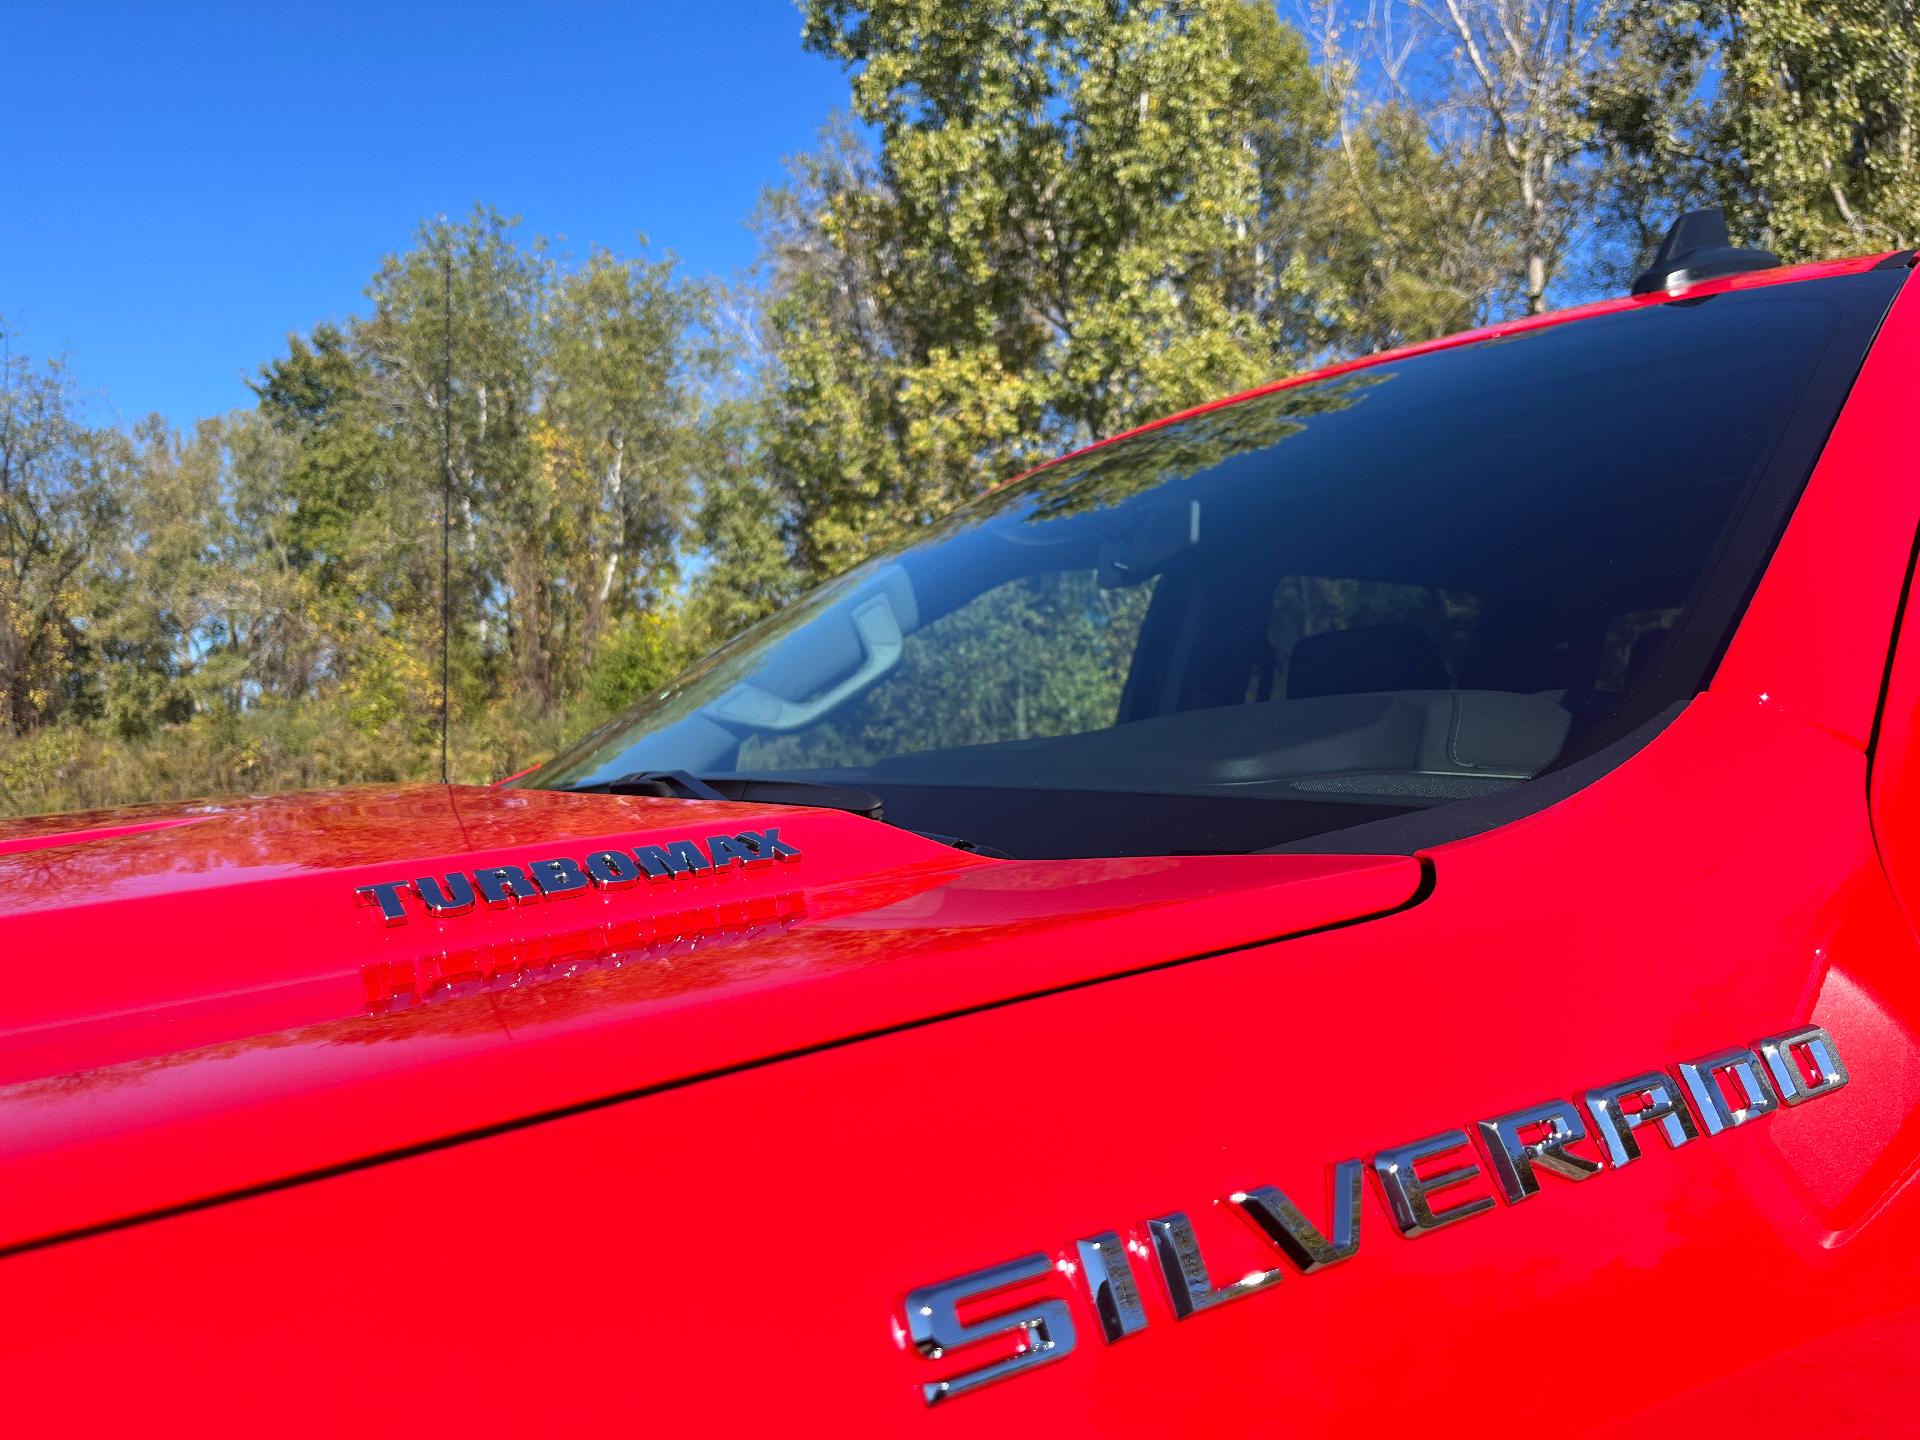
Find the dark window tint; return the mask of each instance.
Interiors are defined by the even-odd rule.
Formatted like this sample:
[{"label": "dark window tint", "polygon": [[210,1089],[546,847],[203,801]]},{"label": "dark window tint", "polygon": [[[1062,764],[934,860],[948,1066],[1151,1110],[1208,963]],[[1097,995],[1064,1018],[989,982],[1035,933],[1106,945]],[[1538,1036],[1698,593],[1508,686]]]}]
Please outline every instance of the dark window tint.
[{"label": "dark window tint", "polygon": [[1516,784],[1602,746],[1703,684],[1805,479],[1900,276],[1870,272],[1642,307],[1379,364],[1226,406],[1069,460],[967,507],[898,553],[852,572],[736,642],[538,775],[539,783],[603,783],[633,771],[756,772],[855,784],[882,794],[891,821],[1030,854],[1253,849]]}]

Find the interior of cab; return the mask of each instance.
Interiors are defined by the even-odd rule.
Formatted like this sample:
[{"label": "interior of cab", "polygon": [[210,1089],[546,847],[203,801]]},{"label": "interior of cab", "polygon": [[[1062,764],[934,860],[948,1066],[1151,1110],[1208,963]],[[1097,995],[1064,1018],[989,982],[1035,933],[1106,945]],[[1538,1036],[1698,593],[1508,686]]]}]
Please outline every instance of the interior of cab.
[{"label": "interior of cab", "polygon": [[[1098,568],[1004,582],[937,616],[919,598],[895,668],[800,736],[750,736],[727,769],[868,786],[885,795],[890,818],[1001,836],[1033,854],[1040,831],[1061,832],[1046,848],[1063,852],[1254,848],[1513,787],[1546,769],[1647,677],[1669,645],[1680,609],[1673,588],[1603,598],[1589,609],[1546,606],[1539,597],[1337,575],[1275,574],[1272,566],[1236,563],[1236,551],[1198,545],[1128,590],[1102,589]],[[942,725],[902,724],[900,712],[929,698],[924,672],[1006,637],[991,613],[1005,606],[1047,618],[1048,661],[1097,692],[1080,705],[1054,705],[976,673]],[[1095,798],[1118,792],[1155,801],[1123,812]],[[1023,834],[1009,838],[1003,815],[1026,812]],[[1073,635],[1064,613],[1103,616]],[[1234,807],[1180,804],[1232,797]]]}]

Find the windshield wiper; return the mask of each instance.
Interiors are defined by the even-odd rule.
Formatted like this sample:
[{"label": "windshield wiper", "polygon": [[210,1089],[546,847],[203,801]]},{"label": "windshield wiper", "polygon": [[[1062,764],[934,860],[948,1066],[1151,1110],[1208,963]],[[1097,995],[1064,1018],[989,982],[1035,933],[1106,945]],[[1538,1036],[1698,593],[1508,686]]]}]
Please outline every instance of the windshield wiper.
[{"label": "windshield wiper", "polygon": [[878,821],[884,821],[881,797],[864,790],[842,785],[764,777],[722,776],[701,777],[682,770],[651,770],[636,772],[605,782],[564,787],[571,793],[591,793],[791,805],[840,810]]}]

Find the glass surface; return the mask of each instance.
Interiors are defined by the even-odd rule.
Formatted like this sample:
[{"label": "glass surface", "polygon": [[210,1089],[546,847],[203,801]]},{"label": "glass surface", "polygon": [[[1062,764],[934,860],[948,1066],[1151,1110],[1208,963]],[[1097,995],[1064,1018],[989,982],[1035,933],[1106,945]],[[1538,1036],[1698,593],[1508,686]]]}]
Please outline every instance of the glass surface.
[{"label": "glass surface", "polygon": [[[603,784],[642,770],[813,779],[871,789],[894,821],[1027,853],[1119,853],[1187,848],[1176,839],[1059,838],[1104,823],[1094,796],[1132,796],[1138,816],[1214,814],[1170,797],[1298,807],[1296,819],[1252,831],[1271,842],[1516,785],[1703,684],[1718,643],[1682,644],[1691,623],[1710,612],[1721,632],[1744,599],[1766,550],[1729,559],[1728,540],[1767,467],[1791,467],[1784,516],[1892,288],[1865,274],[1637,308],[1360,368],[1233,404],[1082,454],[997,491],[759,625],[524,782],[544,786]],[[1199,848],[1249,848],[1246,829],[1205,821]],[[1042,822],[1054,839],[1021,846]]]}]

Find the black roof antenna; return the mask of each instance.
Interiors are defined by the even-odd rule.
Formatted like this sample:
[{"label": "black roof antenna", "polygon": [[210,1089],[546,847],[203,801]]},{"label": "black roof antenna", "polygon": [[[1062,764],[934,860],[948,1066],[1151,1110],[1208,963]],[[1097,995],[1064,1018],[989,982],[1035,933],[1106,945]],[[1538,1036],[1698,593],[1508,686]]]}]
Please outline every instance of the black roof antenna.
[{"label": "black roof antenna", "polygon": [[1777,267],[1781,262],[1768,251],[1734,247],[1731,243],[1724,210],[1714,207],[1684,212],[1669,228],[1650,266],[1633,281],[1631,293],[1638,295],[1677,289],[1711,278],[1743,272]]}]

